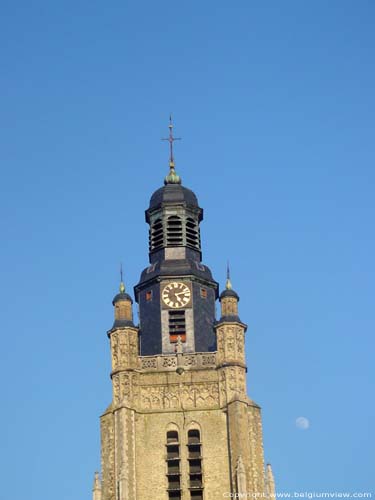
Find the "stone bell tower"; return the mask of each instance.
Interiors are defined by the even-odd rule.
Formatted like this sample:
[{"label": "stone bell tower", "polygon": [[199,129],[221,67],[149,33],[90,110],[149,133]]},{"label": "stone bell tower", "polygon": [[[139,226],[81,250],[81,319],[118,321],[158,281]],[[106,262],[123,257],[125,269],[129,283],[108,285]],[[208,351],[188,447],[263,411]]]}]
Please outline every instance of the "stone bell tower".
[{"label": "stone bell tower", "polygon": [[[276,494],[271,466],[264,464],[260,407],[247,396],[246,380],[245,338],[247,327],[240,319],[238,309],[239,296],[232,288],[228,269],[226,286],[221,295],[209,269],[202,261],[200,228],[203,212],[194,193],[182,185],[174,165],[172,124],[170,124],[170,171],[162,187],[152,195],[145,219],[149,226],[149,264],[141,274],[140,281],[134,288],[135,299],[139,306],[139,325],[134,325],[132,310],[133,301],[121,280],[120,290],[113,300],[115,321],[108,333],[112,363],[112,402],[101,417],[101,475],[95,474],[92,500],[215,500],[236,493],[258,494],[270,499]],[[215,304],[218,299],[221,307],[220,318],[215,318]]]}]

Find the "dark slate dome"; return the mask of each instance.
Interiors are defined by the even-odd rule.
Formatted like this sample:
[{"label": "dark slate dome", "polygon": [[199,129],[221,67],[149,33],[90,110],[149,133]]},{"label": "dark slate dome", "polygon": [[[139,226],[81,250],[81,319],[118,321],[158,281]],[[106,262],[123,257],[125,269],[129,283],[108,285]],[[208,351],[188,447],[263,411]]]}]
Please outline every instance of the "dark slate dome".
[{"label": "dark slate dome", "polygon": [[115,303],[122,301],[130,301],[133,305],[133,301],[131,297],[131,296],[124,292],[119,292],[114,298],[112,302],[113,305],[115,305]]},{"label": "dark slate dome", "polygon": [[159,207],[163,203],[187,203],[185,204],[198,207],[198,201],[196,196],[193,191],[185,187],[180,184],[167,184],[155,191],[151,197],[149,209],[153,209]]},{"label": "dark slate dome", "polygon": [[233,297],[237,299],[237,301],[239,301],[239,297],[237,293],[232,289],[225,289],[220,295],[220,300],[226,297]]},{"label": "dark slate dome", "polygon": [[160,276],[196,276],[202,279],[210,282],[214,282],[213,279],[212,274],[208,266],[202,264],[194,260],[188,259],[179,259],[177,260],[165,260],[157,261],[146,269],[145,268],[141,274],[140,283],[146,282]]}]

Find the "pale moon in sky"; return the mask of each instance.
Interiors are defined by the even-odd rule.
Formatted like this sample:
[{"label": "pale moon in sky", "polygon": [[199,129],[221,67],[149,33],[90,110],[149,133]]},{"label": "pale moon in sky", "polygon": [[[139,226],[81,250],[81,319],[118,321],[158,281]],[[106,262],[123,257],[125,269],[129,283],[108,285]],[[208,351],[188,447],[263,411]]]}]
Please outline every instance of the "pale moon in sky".
[{"label": "pale moon in sky", "polygon": [[304,417],[298,417],[295,422],[297,428],[303,430],[305,430],[309,428],[310,427],[310,423],[308,419]]}]

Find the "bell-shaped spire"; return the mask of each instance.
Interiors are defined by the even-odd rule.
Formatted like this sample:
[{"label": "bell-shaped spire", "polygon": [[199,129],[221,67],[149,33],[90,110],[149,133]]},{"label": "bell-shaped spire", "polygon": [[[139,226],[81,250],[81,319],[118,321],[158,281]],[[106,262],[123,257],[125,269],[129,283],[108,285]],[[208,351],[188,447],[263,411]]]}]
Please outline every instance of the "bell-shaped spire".
[{"label": "bell-shaped spire", "polygon": [[239,320],[238,315],[238,305],[239,297],[237,293],[233,289],[230,274],[229,262],[228,261],[227,266],[226,281],[225,290],[221,293],[219,298],[221,305],[221,318],[231,317],[234,319]]},{"label": "bell-shaped spire", "polygon": [[120,271],[120,279],[119,292],[114,298],[112,302],[114,308],[114,312],[115,320],[112,329],[125,326],[134,326],[133,321],[133,314],[132,307],[133,301],[130,295],[126,291],[125,285],[123,279],[123,270],[121,264]]}]

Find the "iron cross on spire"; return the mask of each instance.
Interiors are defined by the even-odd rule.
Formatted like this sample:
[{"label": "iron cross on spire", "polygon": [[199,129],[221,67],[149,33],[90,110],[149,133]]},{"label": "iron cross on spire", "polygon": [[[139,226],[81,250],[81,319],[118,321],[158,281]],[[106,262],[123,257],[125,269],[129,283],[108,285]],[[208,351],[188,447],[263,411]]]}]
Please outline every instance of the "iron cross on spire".
[{"label": "iron cross on spire", "polygon": [[173,135],[173,130],[172,117],[170,114],[169,121],[170,121],[169,126],[169,137],[167,138],[162,138],[162,140],[168,141],[170,145],[170,167],[174,167],[174,163],[173,146],[174,141],[179,140],[181,140],[181,138],[175,137]]}]

